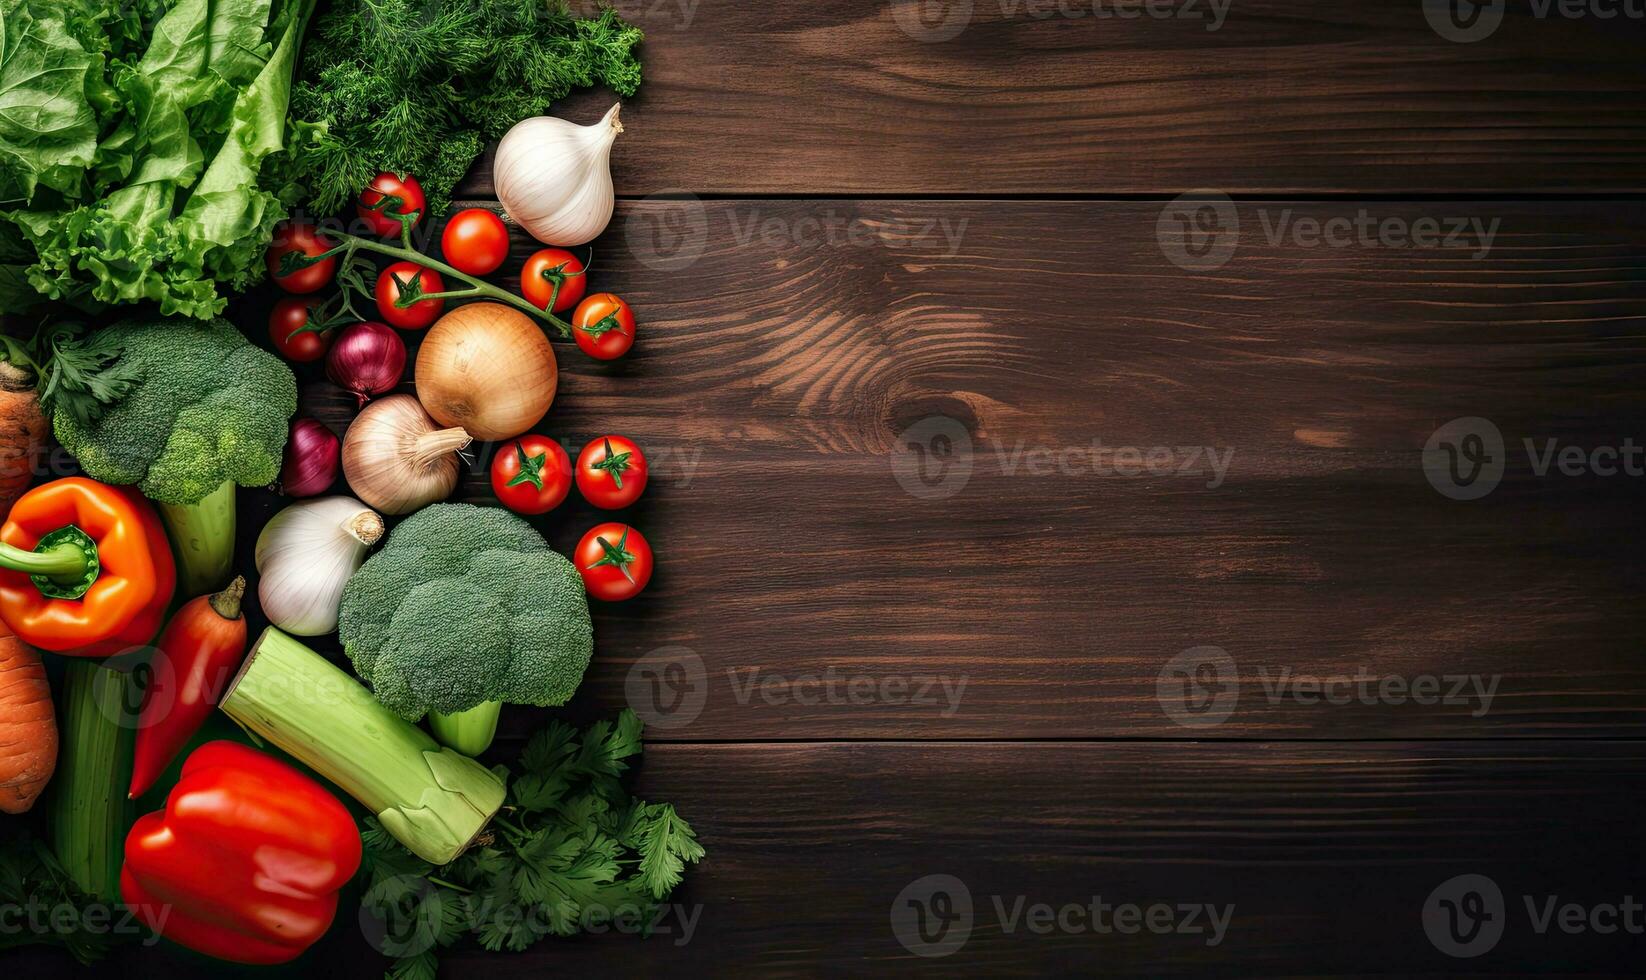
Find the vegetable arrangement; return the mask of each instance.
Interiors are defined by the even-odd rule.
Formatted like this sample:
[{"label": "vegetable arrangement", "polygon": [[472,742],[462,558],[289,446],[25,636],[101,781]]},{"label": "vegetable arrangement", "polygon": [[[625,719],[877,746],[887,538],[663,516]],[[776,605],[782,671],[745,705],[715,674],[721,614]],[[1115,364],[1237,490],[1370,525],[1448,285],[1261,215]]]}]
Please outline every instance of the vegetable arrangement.
[{"label": "vegetable arrangement", "polygon": [[[642,744],[633,713],[578,733],[557,720],[529,741],[515,773],[483,765],[506,704],[556,708],[571,700],[596,652],[588,598],[625,601],[646,589],[654,557],[639,529],[615,522],[591,528],[568,559],[530,523],[578,493],[597,509],[629,508],[647,489],[643,449],[618,433],[592,439],[575,459],[543,432],[561,385],[555,338],[601,362],[626,355],[636,341],[636,314],[618,295],[589,292],[594,241],[612,219],[611,155],[620,107],[588,126],[543,115],[573,87],[603,84],[628,97],[639,87],[638,32],[609,10],[580,19],[557,0],[333,0],[316,14],[317,0],[0,0],[0,364],[0,790],[0,811],[22,815],[40,799],[45,840],[14,827],[0,846],[0,902],[120,903],[162,938],[226,961],[271,965],[299,958],[338,920],[339,891],[360,872],[373,895],[420,878],[454,913],[438,923],[437,950],[470,935],[488,950],[523,949],[541,938],[512,913],[535,908],[556,936],[576,933],[587,909],[654,908],[705,852],[673,807],[631,800],[619,781]],[[510,255],[509,225],[491,209],[462,209],[427,237],[484,141],[500,138],[496,185],[508,215],[545,245],[526,260],[516,292],[489,281]],[[299,414],[298,373],[331,381],[359,410],[345,430]],[[238,487],[274,490],[293,501],[262,525],[253,554],[235,554]],[[233,296],[266,277],[281,290],[256,345],[220,316]],[[502,507],[450,503],[475,442],[493,444],[482,472]],[[59,941],[84,963],[107,950],[107,935],[0,936],[0,944]],[[53,440],[76,459],[80,474],[36,483]],[[205,741],[214,710],[260,743]],[[336,633],[347,663],[322,656],[299,639]],[[432,975],[435,950],[396,963],[396,975]],[[350,209],[353,225],[291,218],[305,204],[317,215]],[[63,659],[55,706],[39,650]],[[253,613],[273,624],[247,647]]]}]

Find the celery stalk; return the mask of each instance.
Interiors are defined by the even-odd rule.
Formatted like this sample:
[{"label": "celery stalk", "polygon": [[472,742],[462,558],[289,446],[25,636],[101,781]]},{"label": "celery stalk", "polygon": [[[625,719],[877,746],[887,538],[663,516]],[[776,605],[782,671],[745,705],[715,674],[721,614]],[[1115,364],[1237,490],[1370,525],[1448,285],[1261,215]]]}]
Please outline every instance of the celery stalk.
[{"label": "celery stalk", "polygon": [[130,674],[101,666],[98,661],[72,658],[66,663],[61,695],[59,764],[52,783],[48,819],[53,852],[76,885],[90,896],[107,903],[120,902],[120,876],[126,835],[131,825],[131,808],[125,796],[132,765],[140,694]]},{"label": "celery stalk", "polygon": [[489,748],[495,736],[502,705],[502,701],[488,701],[462,712],[444,713],[431,711],[428,716],[429,725],[435,737],[440,743],[469,756],[477,756]]},{"label": "celery stalk", "polygon": [[236,531],[236,509],[237,487],[232,481],[225,483],[199,503],[191,505],[158,504],[158,508],[170,534],[178,571],[177,598],[183,601],[216,592],[226,585],[232,573]]},{"label": "celery stalk", "polygon": [[376,814],[383,826],[416,855],[439,866],[451,862],[468,847],[502,805],[506,788],[499,777],[470,758],[437,744],[430,736],[381,705],[363,685],[301,643],[272,627],[263,632],[221,701],[220,708],[244,728],[274,744],[331,781]]}]

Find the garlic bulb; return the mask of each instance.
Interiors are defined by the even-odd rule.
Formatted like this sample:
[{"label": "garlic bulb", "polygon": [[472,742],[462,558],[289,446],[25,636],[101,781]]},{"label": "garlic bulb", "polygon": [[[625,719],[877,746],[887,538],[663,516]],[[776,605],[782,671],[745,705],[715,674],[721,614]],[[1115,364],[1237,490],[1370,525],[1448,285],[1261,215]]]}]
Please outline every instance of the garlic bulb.
[{"label": "garlic bulb", "polygon": [[345,436],[342,454],[343,471],[351,489],[365,502],[388,515],[404,515],[446,498],[456,487],[459,475],[459,451],[471,443],[471,436],[461,428],[440,429],[414,397],[407,395],[395,395],[369,404],[354,421]]},{"label": "garlic bulb", "polygon": [[308,637],[331,633],[337,628],[341,599],[346,584],[363,563],[370,548],[385,534],[383,518],[353,498],[338,496],[305,501],[287,507],[270,520],[259,537],[255,551],[255,565],[260,574],[259,595],[261,607],[271,623],[290,634]]},{"label": "garlic bulb", "polygon": [[609,166],[611,147],[624,128],[618,118],[621,104],[616,104],[596,125],[580,126],[560,118],[543,116],[526,119],[513,126],[501,141],[496,152],[493,171],[495,192],[510,216],[538,240],[548,245],[571,246],[584,244],[599,236],[613,217],[614,195]]}]

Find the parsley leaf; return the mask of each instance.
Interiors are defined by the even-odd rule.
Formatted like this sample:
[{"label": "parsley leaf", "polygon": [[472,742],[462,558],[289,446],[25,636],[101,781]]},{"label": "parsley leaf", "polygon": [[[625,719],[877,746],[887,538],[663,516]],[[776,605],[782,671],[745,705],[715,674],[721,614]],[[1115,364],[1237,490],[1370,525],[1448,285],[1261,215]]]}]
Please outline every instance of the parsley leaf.
[{"label": "parsley leaf", "polygon": [[[362,830],[370,912],[385,922],[406,925],[393,917],[427,913],[426,901],[437,901],[441,916],[433,939],[443,949],[467,934],[488,951],[522,951],[549,935],[572,936],[588,923],[626,916],[631,922],[648,923],[659,904],[680,884],[686,864],[699,862],[706,854],[688,823],[670,806],[630,799],[620,780],[642,748],[642,724],[630,710],[614,722],[597,722],[581,733],[558,720],[532,737],[523,749],[516,776],[498,770],[509,784],[508,803],[474,846],[446,867],[434,868],[407,852],[370,817]],[[421,980],[437,969],[434,949],[400,959],[387,975],[393,980]],[[390,925],[389,935],[409,934]]]}]

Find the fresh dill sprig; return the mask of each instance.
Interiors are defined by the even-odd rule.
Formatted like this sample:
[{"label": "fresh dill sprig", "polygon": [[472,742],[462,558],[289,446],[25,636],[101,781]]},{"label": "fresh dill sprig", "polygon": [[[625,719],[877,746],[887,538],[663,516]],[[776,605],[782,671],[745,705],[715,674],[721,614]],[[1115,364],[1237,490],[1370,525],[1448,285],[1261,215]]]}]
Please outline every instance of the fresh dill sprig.
[{"label": "fresh dill sprig", "polygon": [[289,152],[288,170],[307,186],[310,208],[323,215],[338,212],[381,170],[415,174],[434,214],[449,207],[450,193],[486,144],[524,118],[543,114],[575,88],[605,84],[624,97],[632,96],[641,82],[641,68],[634,51],[643,34],[608,8],[587,19],[572,14],[562,0],[339,0],[312,25],[291,99],[292,117],[314,126]]}]

